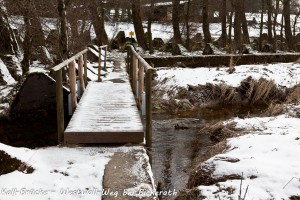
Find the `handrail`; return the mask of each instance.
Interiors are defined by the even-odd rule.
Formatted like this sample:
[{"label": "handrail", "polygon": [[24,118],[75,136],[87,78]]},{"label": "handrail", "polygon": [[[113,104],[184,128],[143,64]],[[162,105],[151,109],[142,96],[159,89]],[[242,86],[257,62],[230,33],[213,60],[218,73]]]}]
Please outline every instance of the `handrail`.
[{"label": "handrail", "polygon": [[[87,80],[87,53],[90,49],[86,48],[85,49],[68,59],[57,65],[51,69],[54,73],[56,82],[56,93],[57,115],[57,121],[58,143],[60,143],[63,141],[64,123],[64,117],[63,94],[63,88],[62,69],[65,67],[69,67],[69,84],[71,96],[72,111],[74,112],[76,108],[77,104],[76,81],[75,60],[78,60],[78,76],[80,87],[80,95],[82,95],[88,83]],[[107,45],[99,46],[99,60],[98,58],[99,63],[98,80],[100,80],[101,70],[101,49],[105,47],[104,65],[106,68]]]},{"label": "handrail", "polygon": [[67,65],[73,61],[77,59],[82,55],[86,53],[88,50],[88,48],[87,48],[83,50],[70,58],[69,58],[61,63],[52,68],[51,70],[55,72],[63,68]]},{"label": "handrail", "polygon": [[143,101],[143,94],[145,90],[146,97],[145,99],[146,111],[146,146],[149,152],[149,160],[152,164],[151,148],[152,150],[152,84],[153,76],[156,70],[152,67],[137,53],[132,45],[127,45],[127,71],[129,75],[132,88],[133,92],[136,96],[138,108],[142,111]]}]

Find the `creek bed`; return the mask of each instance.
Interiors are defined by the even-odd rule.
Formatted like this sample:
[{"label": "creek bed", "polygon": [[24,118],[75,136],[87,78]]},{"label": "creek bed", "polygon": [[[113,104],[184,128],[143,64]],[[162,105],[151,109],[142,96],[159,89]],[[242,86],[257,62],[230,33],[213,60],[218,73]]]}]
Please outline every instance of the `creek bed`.
[{"label": "creek bed", "polygon": [[[185,189],[189,176],[188,172],[195,158],[205,154],[210,146],[214,145],[214,142],[210,140],[210,136],[207,134],[200,134],[200,130],[206,125],[211,123],[215,123],[219,121],[226,120],[235,117],[240,117],[255,116],[261,114],[266,107],[241,107],[227,106],[223,107],[207,108],[192,112],[181,112],[176,114],[156,113],[153,116],[153,163],[152,170],[156,184],[160,183],[159,189],[163,191],[171,191],[175,190],[178,194],[180,190]],[[163,199],[174,199],[174,196],[164,196]]]}]

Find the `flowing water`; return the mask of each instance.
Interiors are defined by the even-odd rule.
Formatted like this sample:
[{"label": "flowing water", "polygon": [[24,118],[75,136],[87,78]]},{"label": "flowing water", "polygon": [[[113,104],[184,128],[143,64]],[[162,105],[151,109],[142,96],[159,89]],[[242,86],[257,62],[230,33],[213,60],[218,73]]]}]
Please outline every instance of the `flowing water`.
[{"label": "flowing water", "polygon": [[[171,191],[175,190],[177,192],[185,188],[188,180],[188,170],[195,158],[204,154],[210,146],[215,144],[210,140],[209,135],[201,134],[199,132],[206,124],[228,119],[235,117],[245,117],[260,114],[264,108],[246,107],[225,107],[227,108],[217,107],[219,108],[207,109],[202,109],[201,111],[193,112],[186,112],[174,114],[158,113],[153,115],[153,172],[156,184],[160,183],[159,190],[164,191]],[[174,199],[174,196],[164,196],[163,199]]]}]

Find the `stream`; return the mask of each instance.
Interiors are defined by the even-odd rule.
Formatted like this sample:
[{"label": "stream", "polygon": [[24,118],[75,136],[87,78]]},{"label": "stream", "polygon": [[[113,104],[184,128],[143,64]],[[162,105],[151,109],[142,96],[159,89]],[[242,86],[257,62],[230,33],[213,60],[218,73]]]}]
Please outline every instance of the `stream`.
[{"label": "stream", "polygon": [[[189,177],[188,172],[195,158],[205,154],[209,147],[215,144],[210,139],[210,135],[200,134],[199,130],[209,123],[215,123],[222,120],[226,120],[235,117],[242,117],[253,116],[261,114],[264,108],[256,107],[242,107],[226,106],[226,108],[222,107],[201,109],[201,111],[191,112],[183,112],[175,114],[157,113],[153,114],[153,167],[154,180],[157,186],[158,182],[160,191],[171,191],[175,190],[178,195],[180,190],[185,189]],[[175,199],[175,196],[164,196],[163,199]]]}]

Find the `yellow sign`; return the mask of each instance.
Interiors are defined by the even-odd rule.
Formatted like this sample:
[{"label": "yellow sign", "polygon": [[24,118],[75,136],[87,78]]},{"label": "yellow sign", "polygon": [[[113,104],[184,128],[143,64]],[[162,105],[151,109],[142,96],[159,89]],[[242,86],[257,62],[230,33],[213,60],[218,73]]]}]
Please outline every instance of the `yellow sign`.
[{"label": "yellow sign", "polygon": [[132,37],[134,36],[134,32],[132,31],[128,33],[130,34],[129,35]]}]

